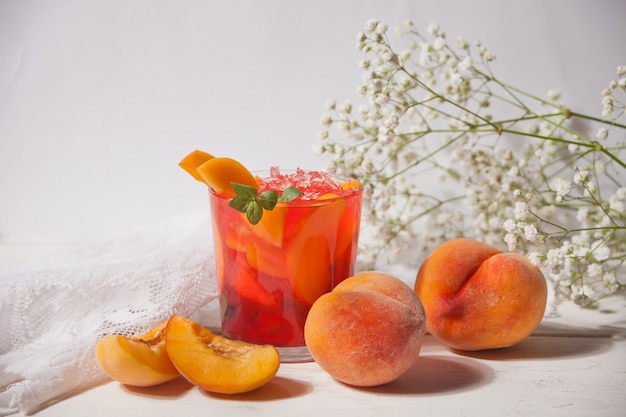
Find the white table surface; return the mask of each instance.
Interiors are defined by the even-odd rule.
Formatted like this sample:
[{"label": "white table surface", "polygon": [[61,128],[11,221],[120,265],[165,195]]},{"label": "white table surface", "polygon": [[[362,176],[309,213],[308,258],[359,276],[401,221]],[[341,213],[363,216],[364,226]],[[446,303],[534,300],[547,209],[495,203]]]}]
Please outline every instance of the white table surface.
[{"label": "white table surface", "polygon": [[[626,298],[612,297],[596,310],[582,310],[573,304],[564,302],[552,309],[535,333],[528,339],[509,349],[462,354],[450,351],[431,336],[426,336],[418,361],[404,376],[385,386],[363,389],[346,386],[334,380],[315,363],[282,364],[276,377],[268,384],[251,393],[229,396],[204,393],[181,378],[157,387],[142,389],[124,387],[115,382],[109,382],[90,390],[78,393],[37,413],[40,417],[103,416],[237,416],[355,416],[404,415],[427,416],[624,416],[626,408]],[[14,263],[54,250],[54,246],[0,244],[0,270]]]}]

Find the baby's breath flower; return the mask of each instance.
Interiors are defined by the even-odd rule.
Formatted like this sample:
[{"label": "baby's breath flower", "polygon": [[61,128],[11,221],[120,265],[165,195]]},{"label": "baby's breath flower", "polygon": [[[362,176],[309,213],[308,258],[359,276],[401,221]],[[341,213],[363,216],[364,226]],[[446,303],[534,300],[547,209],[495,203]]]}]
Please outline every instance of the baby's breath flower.
[{"label": "baby's breath flower", "polygon": [[528,253],[527,256],[532,264],[536,266],[541,266],[542,262],[543,255],[537,251],[533,251],[533,252]]},{"label": "baby's breath flower", "polygon": [[342,106],[341,111],[346,114],[350,114],[352,111],[352,105],[350,101],[346,101]]},{"label": "baby's breath flower", "polygon": [[504,240],[507,245],[509,251],[515,251],[517,248],[517,235],[516,235],[512,233],[508,233],[504,235]]},{"label": "baby's breath flower", "polygon": [[459,69],[461,69],[463,71],[467,71],[471,69],[473,65],[473,64],[472,60],[470,56],[466,56],[459,64]]},{"label": "baby's breath flower", "polygon": [[433,44],[433,48],[438,51],[442,50],[446,45],[446,43],[445,38],[441,37],[437,37],[434,42]]},{"label": "baby's breath flower", "polygon": [[377,27],[378,27],[379,21],[376,19],[369,19],[366,25],[367,32],[375,32]]},{"label": "baby's breath flower", "polygon": [[379,22],[376,26],[375,32],[378,34],[384,34],[386,33],[388,29],[388,25],[385,23]]},{"label": "baby's breath flower", "polygon": [[560,98],[560,93],[558,90],[550,89],[547,94],[548,99],[555,102],[559,100]]},{"label": "baby's breath flower", "polygon": [[565,178],[559,177],[554,182],[552,186],[556,194],[558,202],[562,201],[563,197],[568,195],[567,194],[571,191],[572,187],[571,183]]},{"label": "baby's breath flower", "polygon": [[516,219],[519,220],[524,220],[529,217],[530,213],[530,208],[527,203],[526,203],[522,201],[517,201],[515,204],[515,209],[514,214]]},{"label": "baby's breath flower", "polygon": [[533,225],[526,225],[524,228],[524,235],[525,239],[529,242],[534,242],[537,240],[538,236],[538,232],[535,226]]},{"label": "baby's breath flower", "polygon": [[575,184],[578,185],[584,185],[589,182],[590,178],[590,173],[588,168],[583,168],[581,169],[576,169],[576,172],[573,179]]},{"label": "baby's breath flower", "polygon": [[617,281],[614,272],[610,271],[605,271],[602,278],[602,283],[606,290],[605,292],[608,294],[611,294],[615,292],[619,289],[620,285]]},{"label": "baby's breath flower", "polygon": [[[437,23],[431,23],[422,35],[409,20],[396,32],[404,43],[399,50],[389,41],[388,24],[372,18],[357,36],[357,47],[365,55],[359,64],[363,71],[362,83],[357,90],[363,102],[355,113],[350,101],[340,105],[334,100],[327,101],[318,145],[313,150],[330,158],[327,170],[360,178],[364,187],[362,225],[375,240],[360,242],[360,252],[371,268],[381,261],[397,260],[407,250],[417,251],[406,258],[421,260],[440,243],[455,237],[468,236],[510,251],[522,252],[554,282],[556,294],[585,306],[626,287],[626,187],[623,183],[626,172],[626,136],[618,131],[626,129],[620,118],[626,118],[626,64],[617,68],[618,78],[601,91],[599,104],[604,120],[578,113],[557,104],[561,93],[550,89],[545,101],[497,78],[489,65],[497,56],[479,41],[471,43],[459,37],[452,44]],[[573,127],[593,122],[599,144]],[[334,138],[331,127],[343,135],[344,141]]]},{"label": "baby's breath flower", "polygon": [[546,262],[550,268],[556,268],[562,265],[564,257],[561,249],[559,248],[552,248],[547,252],[546,257]]},{"label": "baby's breath flower", "polygon": [[607,260],[610,256],[610,248],[609,248],[601,241],[599,241],[592,244],[594,258],[598,261],[603,261]]},{"label": "baby's breath flower", "polygon": [[518,229],[517,224],[513,219],[506,219],[503,224],[503,229],[509,234],[514,234],[516,233]]},{"label": "baby's breath flower", "polygon": [[436,37],[440,35],[440,29],[439,25],[435,22],[431,22],[428,27],[427,29],[429,34],[434,37]]},{"label": "baby's breath flower", "polygon": [[[325,115],[321,117],[320,122],[323,126],[327,127],[329,127],[331,126],[333,122],[333,117],[328,114]],[[327,137],[327,134],[326,135]]]}]

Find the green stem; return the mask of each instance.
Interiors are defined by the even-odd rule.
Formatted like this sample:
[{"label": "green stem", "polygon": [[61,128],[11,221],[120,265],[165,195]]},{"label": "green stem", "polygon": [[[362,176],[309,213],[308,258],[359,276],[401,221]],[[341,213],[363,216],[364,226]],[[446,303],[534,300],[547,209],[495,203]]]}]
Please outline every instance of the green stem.
[{"label": "green stem", "polygon": [[540,139],[549,140],[561,143],[570,144],[586,147],[595,151],[600,151],[614,161],[620,166],[626,170],[626,162],[620,159],[605,147],[597,142],[592,142],[588,143],[569,140],[562,138],[539,135],[526,132],[521,132],[507,129],[503,129],[502,132],[512,134],[532,137]]},{"label": "green stem", "polygon": [[499,131],[500,127],[490,121],[483,116],[444,96],[439,94],[424,83],[418,78],[413,74],[408,71],[403,67],[400,67],[401,71],[405,73],[409,77],[415,81],[419,86],[434,96],[443,101],[459,109],[460,110],[469,114],[484,122],[484,123],[493,127],[497,131]]},{"label": "green stem", "polygon": [[613,126],[624,129],[626,129],[626,125],[622,124],[596,117],[587,115],[580,113],[570,111],[570,115],[573,117],[576,117],[581,119],[588,120],[608,125]]}]

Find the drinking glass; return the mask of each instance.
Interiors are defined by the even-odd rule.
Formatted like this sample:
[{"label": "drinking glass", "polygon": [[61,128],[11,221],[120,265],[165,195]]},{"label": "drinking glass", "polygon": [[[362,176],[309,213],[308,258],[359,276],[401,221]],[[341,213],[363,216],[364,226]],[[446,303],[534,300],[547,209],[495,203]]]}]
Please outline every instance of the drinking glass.
[{"label": "drinking glass", "polygon": [[[278,202],[273,210],[264,212],[259,223],[252,225],[244,214],[229,206],[230,197],[210,191],[210,201],[223,335],[229,338],[255,344],[272,344],[280,352],[282,362],[299,362],[311,360],[304,338],[304,324],[310,308],[318,297],[331,290],[341,281],[354,274],[361,213],[362,189],[360,185],[346,195],[327,194],[312,200],[296,200],[289,202]],[[348,179],[335,178],[338,184],[350,184]]]}]

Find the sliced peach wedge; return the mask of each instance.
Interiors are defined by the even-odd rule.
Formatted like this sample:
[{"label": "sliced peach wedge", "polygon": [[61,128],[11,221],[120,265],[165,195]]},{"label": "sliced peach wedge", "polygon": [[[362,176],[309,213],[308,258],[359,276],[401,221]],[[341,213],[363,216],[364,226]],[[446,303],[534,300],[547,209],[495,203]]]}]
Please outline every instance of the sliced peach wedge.
[{"label": "sliced peach wedge", "polygon": [[283,247],[284,231],[284,227],[288,212],[287,208],[283,206],[277,205],[274,209],[265,213],[257,224],[253,225],[248,222],[247,224],[250,229],[262,242],[266,242],[278,248]]},{"label": "sliced peach wedge", "polygon": [[197,170],[198,167],[206,162],[211,159],[215,158],[214,156],[206,152],[199,150],[194,150],[187,155],[180,161],[178,165],[193,177],[200,182],[204,182]]},{"label": "sliced peach wedge", "polygon": [[[236,193],[231,185],[235,183],[257,188],[262,179],[254,175],[241,163],[234,159],[226,157],[216,157],[204,151],[194,150],[183,158],[178,165],[191,175],[197,180],[207,185],[218,194],[225,197],[234,197]],[[286,210],[278,208],[265,213],[257,224],[249,224],[251,230],[263,240],[269,242],[275,246],[281,247],[283,242],[283,234]]]},{"label": "sliced peach wedge", "polygon": [[167,322],[165,322],[139,337],[134,337],[111,334],[105,335],[98,343],[95,350],[97,362],[105,373],[114,380],[126,385],[144,387],[157,385],[178,378],[180,374],[171,361],[166,351],[164,331]]},{"label": "sliced peach wedge", "polygon": [[166,329],[166,347],[170,358],[181,374],[192,383],[207,391],[224,394],[233,394],[251,391],[269,382],[276,374],[280,365],[280,359],[278,351],[272,345],[255,345],[227,339],[214,333],[195,322],[181,316],[174,315],[169,320]]},{"label": "sliced peach wedge", "polygon": [[219,194],[230,196],[234,196],[235,193],[232,187],[231,183],[237,183],[254,187],[258,187],[257,180],[246,167],[235,159],[224,157],[217,157],[207,161],[198,167],[197,171],[202,179],[206,183]]},{"label": "sliced peach wedge", "polygon": [[228,196],[234,196],[236,192],[232,189],[231,182],[257,187],[258,183],[255,177],[245,166],[235,159],[224,157],[216,157],[206,152],[198,150],[194,150],[183,158],[178,165],[191,175],[197,180],[203,182],[213,189],[216,193]]}]

